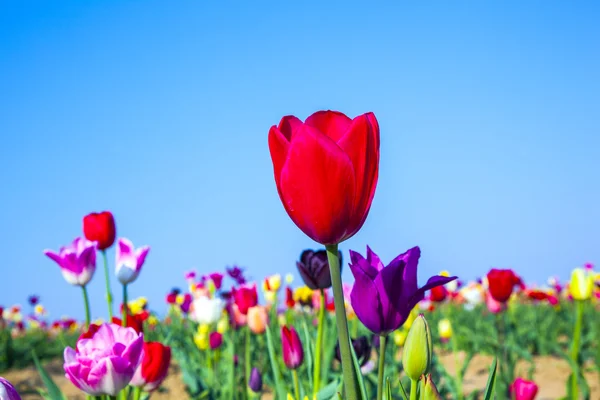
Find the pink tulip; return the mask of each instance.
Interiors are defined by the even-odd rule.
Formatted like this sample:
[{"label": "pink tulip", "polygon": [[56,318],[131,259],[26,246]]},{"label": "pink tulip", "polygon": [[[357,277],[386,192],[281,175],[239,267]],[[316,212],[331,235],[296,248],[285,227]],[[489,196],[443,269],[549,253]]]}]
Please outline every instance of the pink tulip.
[{"label": "pink tulip", "polygon": [[150,246],[143,246],[136,249],[131,241],[125,238],[119,238],[116,253],[116,273],[117,277],[122,284],[129,284],[136,280],[145,261],[146,256],[150,250]]},{"label": "pink tulip", "polygon": [[84,286],[91,280],[96,268],[96,255],[97,243],[89,241],[83,238],[78,237],[69,245],[62,247],[58,253],[48,249],[44,250],[44,254],[57,263],[61,269],[62,274],[65,280],[71,285]]},{"label": "pink tulip", "polygon": [[498,301],[495,300],[492,296],[489,291],[487,292],[486,293],[486,304],[489,311],[494,314],[500,313],[506,309],[506,303],[502,303]]},{"label": "pink tulip", "polygon": [[78,388],[87,394],[96,396],[105,394],[115,396],[129,384],[143,358],[143,334],[138,334],[133,328],[125,328],[115,324],[103,324],[90,339],[78,339],[76,349],[67,346],[64,352],[64,368],[67,378]]},{"label": "pink tulip", "polygon": [[532,381],[528,381],[521,378],[517,378],[513,383],[510,388],[511,393],[514,397],[515,400],[534,400],[537,394],[538,390],[538,386]]}]

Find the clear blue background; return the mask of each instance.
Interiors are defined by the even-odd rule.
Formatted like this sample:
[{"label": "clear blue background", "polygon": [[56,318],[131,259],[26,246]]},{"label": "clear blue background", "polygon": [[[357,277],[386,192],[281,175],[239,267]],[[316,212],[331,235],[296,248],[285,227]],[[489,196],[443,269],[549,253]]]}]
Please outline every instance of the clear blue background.
[{"label": "clear blue background", "polygon": [[[2,257],[0,305],[25,304],[27,294],[38,293],[55,319],[64,314],[83,316],[79,290],[64,283],[57,266],[41,254],[44,248],[57,249],[81,233],[81,218],[88,212],[109,209],[116,215],[118,234],[153,247],[139,280],[130,287],[132,296],[147,295],[153,309],[164,311],[164,295],[173,286],[184,287],[183,272],[193,267],[205,273],[236,263],[247,267],[254,278],[293,271],[301,249],[317,246],[294,226],[281,205],[275,188],[267,142],[268,128],[288,113],[304,118],[318,109],[338,109],[352,116],[373,110],[381,125],[380,181],[365,229],[341,246],[363,251],[367,243],[387,261],[413,245],[422,246],[420,280],[445,268],[467,280],[485,274],[490,267],[513,267],[530,282],[544,283],[551,274],[567,278],[572,267],[600,259],[600,151],[600,15],[597,3],[554,1],[434,2],[360,4],[348,2],[62,1],[14,1],[0,2],[0,253]],[[90,286],[94,318],[104,316],[103,277],[100,269]]]}]

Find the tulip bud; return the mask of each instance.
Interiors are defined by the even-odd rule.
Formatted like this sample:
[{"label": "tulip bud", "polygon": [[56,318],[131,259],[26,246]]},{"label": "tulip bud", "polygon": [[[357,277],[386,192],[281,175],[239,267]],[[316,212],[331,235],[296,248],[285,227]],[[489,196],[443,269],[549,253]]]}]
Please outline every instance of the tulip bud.
[{"label": "tulip bud", "polygon": [[429,370],[432,352],[431,336],[429,327],[422,313],[415,321],[409,331],[404,348],[403,355],[403,366],[404,370],[411,380],[416,381]]},{"label": "tulip bud", "polygon": [[421,400],[443,400],[439,393],[433,381],[432,382],[431,374],[426,375],[422,386],[423,390],[421,397]]},{"label": "tulip bud", "polygon": [[255,367],[254,367],[251,372],[248,385],[249,385],[250,389],[255,393],[260,393],[263,385],[262,378],[260,371]]},{"label": "tulip bud", "polygon": [[592,274],[588,271],[580,268],[575,268],[572,273],[569,289],[570,293],[574,300],[586,300],[590,299],[592,295],[594,282]]},{"label": "tulip bud", "polygon": [[292,369],[297,369],[302,364],[304,356],[302,344],[296,330],[292,327],[282,326],[281,331],[282,349],[284,362],[287,368]]},{"label": "tulip bud", "polygon": [[21,400],[20,396],[12,384],[5,379],[1,377],[0,378],[0,399],[3,400]]}]

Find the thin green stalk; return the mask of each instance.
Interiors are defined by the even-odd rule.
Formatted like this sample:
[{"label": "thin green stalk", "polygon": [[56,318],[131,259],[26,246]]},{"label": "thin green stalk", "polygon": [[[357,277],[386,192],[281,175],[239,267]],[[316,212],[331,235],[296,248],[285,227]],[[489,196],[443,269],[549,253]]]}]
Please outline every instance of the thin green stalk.
[{"label": "thin green stalk", "polygon": [[106,292],[107,300],[109,315],[109,320],[112,320],[113,314],[113,299],[110,284],[110,277],[108,267],[108,263],[107,259],[106,250],[102,250],[101,252],[103,256],[104,267],[106,287]]},{"label": "thin green stalk", "polygon": [[338,254],[338,244],[326,246],[327,253],[334,296],[335,313],[338,332],[339,344],[342,362],[342,368],[346,400],[358,400],[358,394],[357,383],[351,353],[348,326],[342,288],[341,273]]},{"label": "thin green stalk", "polygon": [[[581,335],[583,315],[583,309],[584,305],[583,301],[579,300],[575,300],[576,310],[576,315],[574,331],[572,344],[571,355],[572,360],[575,365],[579,365],[579,354]],[[574,370],[571,379],[571,400],[578,400],[578,371]]]},{"label": "thin green stalk", "polygon": [[127,327],[128,306],[128,301],[127,284],[123,284],[123,300],[122,321],[122,325],[123,327]]},{"label": "thin green stalk", "polygon": [[411,400],[417,400],[417,392],[418,380],[411,380],[410,399]]},{"label": "thin green stalk", "polygon": [[86,322],[86,328],[89,328],[91,321],[90,313],[89,298],[86,286],[82,286],[82,289],[84,301],[85,310]]},{"label": "thin green stalk", "polygon": [[376,400],[382,400],[383,393],[384,375],[385,364],[386,348],[387,336],[383,334],[380,338],[379,362],[378,375],[377,398]]},{"label": "thin green stalk", "polygon": [[245,389],[246,399],[248,396],[248,392],[251,369],[251,362],[250,358],[251,354],[250,350],[250,343],[251,339],[249,326],[248,328],[246,325],[245,330],[245,375],[244,373],[245,379],[245,386],[244,384]]},{"label": "thin green stalk", "polygon": [[458,354],[458,350],[457,341],[454,336],[450,337],[452,348],[455,363],[456,375],[456,381],[458,400],[462,400],[464,398],[462,386],[462,377],[461,370],[462,370]]},{"label": "thin green stalk", "polygon": [[322,357],[323,336],[325,313],[325,293],[322,288],[320,291],[320,306],[318,320],[318,324],[317,339],[315,353],[315,363],[314,368],[313,383],[314,387],[313,394],[316,395],[320,388],[321,367]]},{"label": "thin green stalk", "polygon": [[140,387],[134,387],[133,390],[133,400],[140,400],[141,398],[142,391]]},{"label": "thin green stalk", "polygon": [[292,371],[294,386],[295,398],[296,400],[300,400],[300,388],[298,374],[296,369],[292,370]]}]

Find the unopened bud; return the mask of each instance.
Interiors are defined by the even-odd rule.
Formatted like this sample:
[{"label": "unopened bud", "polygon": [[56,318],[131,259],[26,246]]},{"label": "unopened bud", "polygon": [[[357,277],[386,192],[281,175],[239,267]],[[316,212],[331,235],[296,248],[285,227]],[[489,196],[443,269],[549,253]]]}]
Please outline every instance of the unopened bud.
[{"label": "unopened bud", "polygon": [[410,379],[414,381],[418,381],[422,375],[427,373],[429,369],[431,360],[432,352],[431,334],[427,322],[422,314],[417,317],[412,325],[407,336],[403,352],[403,366],[404,370]]}]

